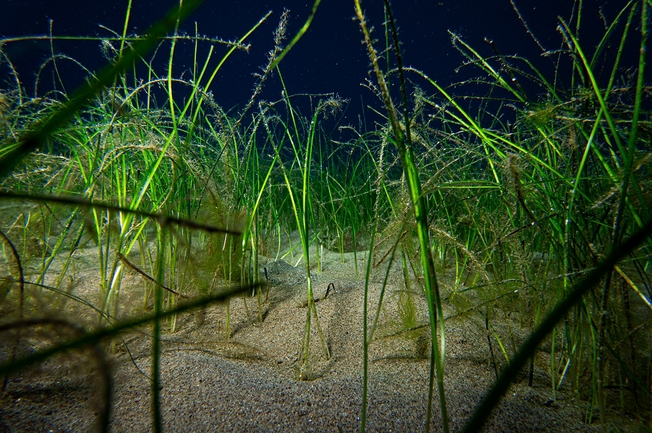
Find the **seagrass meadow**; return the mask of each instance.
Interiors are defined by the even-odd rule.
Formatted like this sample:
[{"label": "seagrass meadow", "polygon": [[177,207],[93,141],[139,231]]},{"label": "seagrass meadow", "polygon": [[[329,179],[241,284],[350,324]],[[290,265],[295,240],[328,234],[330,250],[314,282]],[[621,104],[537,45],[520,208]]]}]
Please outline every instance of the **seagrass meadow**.
[{"label": "seagrass meadow", "polygon": [[[34,88],[28,92],[5,49],[31,38],[0,38],[0,381],[0,430],[10,432],[51,431],[445,431],[525,431],[650,432],[652,412],[652,106],[647,53],[650,0],[624,2],[617,16],[607,21],[598,46],[584,46],[579,36],[585,5],[576,0],[569,20],[559,18],[558,49],[543,53],[553,72],[537,68],[533,53],[485,55],[453,31],[449,36],[473,78],[446,86],[403,61],[401,35],[389,1],[364,3],[364,7],[384,9],[385,22],[368,23],[360,0],[350,1],[370,67],[368,94],[376,99],[358,125],[327,126],[350,102],[336,95],[295,93],[282,68],[320,9],[317,0],[298,33],[287,35],[289,12],[265,15],[236,41],[179,32],[179,24],[203,2],[184,0],[142,34],[129,34],[130,1],[123,26],[109,39],[83,35],[67,39],[99,45],[107,66],[91,73],[82,61],[53,51],[35,74]],[[269,19],[279,22],[267,60],[256,72],[257,81],[245,105],[227,111],[216,102],[221,67]],[[72,62],[84,73],[85,84],[67,93],[58,65]],[[263,88],[274,80],[284,89],[278,100],[263,100]],[[624,63],[622,53],[633,48],[639,55],[633,64]],[[523,20],[523,34],[536,38]]]}]

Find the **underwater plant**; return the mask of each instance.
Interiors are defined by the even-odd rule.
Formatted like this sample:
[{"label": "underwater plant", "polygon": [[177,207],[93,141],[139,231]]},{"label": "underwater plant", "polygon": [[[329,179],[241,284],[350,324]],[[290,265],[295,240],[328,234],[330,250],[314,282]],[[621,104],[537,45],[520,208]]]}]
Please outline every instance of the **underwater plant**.
[{"label": "underwater plant", "polygon": [[[428,367],[423,429],[429,431],[440,421],[444,432],[456,428],[447,394],[446,333],[453,320],[478,328],[487,352],[486,365],[497,378],[467,420],[463,431],[480,431],[513,382],[526,378],[529,386],[543,382],[552,402],[567,394],[581,405],[583,420],[610,429],[610,417],[629,416],[645,428],[651,419],[649,386],[652,222],[649,86],[645,81],[650,0],[626,2],[591,53],[579,38],[582,7],[570,22],[560,19],[561,49],[542,53],[554,63],[554,77],[549,77],[525,56],[502,55],[489,39],[490,57],[451,31],[451,41],[476,76],[446,88],[419,69],[405,66],[395,14],[385,0],[384,50],[379,53],[360,1],[352,2],[375,78],[366,83],[384,105],[384,114],[369,107],[378,120],[374,126],[341,126],[355,138],[341,143],[327,126],[327,116],[337,116],[346,102],[334,94],[294,95],[280,67],[283,58],[307,31],[321,2],[316,0],[304,25],[284,47],[289,12],[281,14],[271,49],[246,106],[238,113],[220,108],[210,92],[220,68],[235,50],[248,50],[247,40],[271,15],[265,15],[235,42],[179,34],[179,25],[202,1],[184,0],[142,36],[128,36],[130,8],[126,12],[124,30],[113,38],[82,38],[100,43],[109,64],[76,92],[26,96],[16,75],[16,89],[0,90],[0,241],[1,375],[7,389],[11,375],[68,353],[89,362],[102,383],[99,428],[109,430],[112,380],[108,364],[112,353],[130,350],[125,331],[142,331],[151,342],[151,411],[153,431],[163,430],[161,399],[161,351],[167,337],[206,325],[206,317],[217,322],[218,337],[206,345],[245,344],[236,340],[243,328],[260,330],[290,290],[270,286],[267,265],[294,257],[285,270],[301,266],[296,310],[301,324],[299,350],[271,361],[295,373],[295,380],[322,380],[338,361],[329,313],[347,315],[351,306],[326,305],[345,292],[357,290],[363,300],[360,345],[361,384],[360,431],[370,429],[372,351],[397,335],[413,344],[412,359]],[[328,250],[337,251],[342,268],[352,257],[355,281],[346,288],[319,279]],[[76,268],[92,250],[95,294],[90,300],[78,296]],[[178,73],[178,44],[193,45],[192,72]],[[277,77],[284,91],[279,101],[260,100],[265,83]],[[322,375],[314,373],[312,351],[317,339],[327,367]],[[619,54],[632,43],[640,54],[636,65],[624,65]],[[170,48],[163,75],[154,66],[162,47]],[[212,43],[226,46],[226,52],[217,60]],[[300,109],[299,97],[310,99],[308,115]],[[198,311],[202,319],[191,323],[185,312]],[[317,297],[318,283],[326,287],[326,295]],[[604,55],[608,47],[618,47],[614,56]],[[367,266],[359,276],[359,257]],[[41,340],[37,350],[24,345]],[[60,61],[54,51],[48,65]],[[219,303],[219,313],[206,309]]]}]

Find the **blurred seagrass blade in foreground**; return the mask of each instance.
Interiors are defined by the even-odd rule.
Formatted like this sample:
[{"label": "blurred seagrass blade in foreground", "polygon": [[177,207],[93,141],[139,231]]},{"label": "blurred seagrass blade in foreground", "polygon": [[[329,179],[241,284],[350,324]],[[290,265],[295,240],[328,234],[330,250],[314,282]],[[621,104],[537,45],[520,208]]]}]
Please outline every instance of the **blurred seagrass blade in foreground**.
[{"label": "blurred seagrass blade in foreground", "polygon": [[110,416],[112,389],[112,382],[109,365],[98,344],[108,338],[113,338],[130,329],[157,321],[184,312],[206,307],[242,293],[256,289],[257,285],[244,286],[231,288],[214,295],[184,303],[172,309],[157,312],[93,331],[86,331],[67,321],[41,318],[21,320],[0,325],[0,335],[6,336],[8,332],[13,332],[46,325],[54,325],[72,330],[74,338],[68,340],[54,346],[37,351],[29,355],[0,364],[0,377],[16,372],[29,366],[43,362],[58,354],[81,348],[91,348],[94,358],[101,367],[100,372],[104,381],[104,406],[102,410],[100,420],[102,431],[108,431]]},{"label": "blurred seagrass blade in foreground", "polygon": [[96,95],[104,88],[112,84],[117,76],[132,66],[159,43],[159,39],[164,36],[176,26],[178,22],[187,18],[204,0],[185,0],[173,8],[160,20],[150,27],[145,36],[132,44],[131,49],[124,50],[117,61],[106,66],[73,93],[67,103],[44,120],[37,122],[33,129],[21,138],[5,153],[0,158],[0,178],[9,174],[15,165],[36,148],[55,132],[66,124],[71,117],[87,104]]},{"label": "blurred seagrass blade in foreground", "polygon": [[[123,50],[117,60],[104,68],[73,93],[66,103],[50,115],[35,123],[26,134],[2,150],[0,156],[0,178],[9,175],[13,169],[26,155],[35,150],[59,129],[65,126],[70,119],[84,107],[104,88],[110,86],[121,73],[131,67],[159,43],[160,38],[164,37],[170,30],[177,28],[180,21],[184,19],[201,4],[204,0],[187,0],[180,2],[150,28],[144,37],[131,45],[131,49]],[[126,327],[119,325],[113,328],[84,334],[79,333],[81,337],[56,347],[39,351],[34,354],[31,363],[41,362],[56,354],[76,347],[94,345],[106,336],[113,335]],[[105,379],[105,399],[99,426],[102,431],[108,431],[111,408],[111,386],[110,379]],[[138,320],[154,321],[157,330],[159,318],[197,306],[204,305],[211,301],[201,300],[192,304],[165,312],[157,311],[154,317],[146,317]],[[12,356],[8,362],[0,367],[1,375],[20,369],[31,362],[25,358],[16,359]],[[19,330],[32,325],[21,321],[3,324],[2,329],[14,328]],[[153,412],[157,415],[159,407],[158,388],[153,386]],[[154,425],[156,431],[160,431],[160,417],[155,416]],[[153,355],[155,367],[158,363],[158,352]],[[104,374],[108,378],[108,369],[103,365]],[[158,379],[155,374],[154,385]],[[127,327],[133,327],[132,323]],[[222,294],[218,296],[229,296]]]},{"label": "blurred seagrass blade in foreground", "polygon": [[652,234],[652,220],[646,222],[638,231],[619,245],[594,269],[584,278],[576,284],[565,298],[561,300],[530,335],[510,361],[491,388],[476,407],[474,413],[465,426],[463,431],[468,433],[480,431],[494,408],[499,403],[518,373],[537,349],[546,336],[550,334],[554,328],[589,291],[600,283],[607,273],[611,271],[616,264],[640,247]]}]

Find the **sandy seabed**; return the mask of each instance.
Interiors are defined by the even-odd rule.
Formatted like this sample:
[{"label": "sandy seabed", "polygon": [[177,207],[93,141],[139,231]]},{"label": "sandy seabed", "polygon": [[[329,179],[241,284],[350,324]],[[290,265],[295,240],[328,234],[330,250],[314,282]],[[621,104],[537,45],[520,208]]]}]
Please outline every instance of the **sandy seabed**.
[{"label": "sandy seabed", "polygon": [[[359,275],[356,279],[354,253],[341,254],[324,250],[320,257],[322,271],[314,270],[312,276],[320,325],[331,357],[325,358],[313,317],[308,368],[301,369],[300,351],[304,341],[306,317],[306,280],[304,266],[296,256],[286,255],[283,260],[260,260],[269,278],[269,294],[263,292],[260,323],[257,298],[234,297],[230,302],[232,339],[225,339],[225,307],[224,303],[178,317],[176,333],[164,332],[161,350],[161,408],[164,431],[173,432],[349,432],[360,430],[363,382],[362,322],[364,299],[364,271],[366,252],[357,253]],[[428,394],[429,360],[429,327],[407,334],[399,332],[402,326],[397,307],[399,292],[404,289],[402,271],[397,267],[390,272],[379,319],[369,351],[369,379],[367,432],[412,432],[425,430]],[[91,432],[100,412],[99,377],[88,357],[71,355],[52,359],[37,368],[10,377],[0,403],[0,432]],[[562,389],[553,402],[547,368],[550,352],[543,347],[536,356],[533,387],[527,386],[527,377],[524,371],[495,410],[485,428],[490,432],[558,432],[599,431],[598,426],[584,424],[578,402]],[[495,376],[483,320],[470,314],[446,320],[446,397],[451,430],[459,432]],[[150,327],[126,333],[116,341],[117,353],[110,356],[113,367],[112,432],[151,432],[151,347]],[[368,321],[373,323],[385,275],[385,265],[372,272],[369,286]],[[134,275],[121,288],[126,302],[130,291],[142,297],[142,282]],[[421,295],[414,295],[418,323],[427,323],[427,304]],[[442,431],[438,396],[435,389],[431,432]],[[94,287],[91,272],[86,278],[80,264],[81,287]],[[515,329],[519,342],[527,335],[527,329]],[[444,316],[455,316],[455,308],[445,305]],[[446,291],[445,276],[440,278],[442,290]],[[496,361],[503,355],[494,347]]]}]

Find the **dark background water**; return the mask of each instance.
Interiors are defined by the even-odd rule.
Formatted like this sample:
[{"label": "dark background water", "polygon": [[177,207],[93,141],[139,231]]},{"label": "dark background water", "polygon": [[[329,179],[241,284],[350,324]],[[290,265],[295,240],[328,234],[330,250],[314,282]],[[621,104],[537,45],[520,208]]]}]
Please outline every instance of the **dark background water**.
[{"label": "dark background water", "polygon": [[[484,38],[492,39],[501,54],[515,54],[527,57],[551,79],[554,69],[552,58],[542,56],[542,50],[529,34],[509,0],[480,1],[476,0],[402,0],[392,2],[395,17],[398,23],[405,64],[421,70],[445,87],[482,73],[472,67],[458,68],[465,60],[451,45],[449,30],[457,33],[483,56],[492,56],[494,51]],[[363,84],[369,75],[370,65],[355,15],[352,0],[323,0],[311,28],[280,65],[289,93],[335,93],[350,101],[340,122],[356,125],[365,105],[380,106],[379,101]],[[228,60],[211,89],[217,102],[227,109],[237,109],[247,102],[255,82],[254,74],[265,64],[267,52],[273,47],[273,32],[285,7],[291,11],[287,39],[292,38],[308,16],[312,5],[310,0],[234,1],[207,0],[182,26],[181,32],[195,34],[195,23],[200,34],[230,40],[238,39],[270,10],[274,14],[246,41],[252,45],[249,52],[238,51]],[[69,0],[0,0],[0,38],[47,34],[51,29],[56,36],[111,36],[109,29],[121,34],[128,0],[95,1]],[[568,21],[577,13],[572,0],[514,0],[522,16],[545,50],[566,48],[557,29],[560,17]],[[33,94],[36,70],[50,54],[51,48],[48,41],[6,42],[3,49],[15,66],[26,89]],[[592,52],[604,32],[606,22],[610,23],[626,2],[585,0],[580,37],[585,50]],[[129,29],[130,34],[142,33],[175,4],[175,0],[134,0]],[[54,50],[76,59],[92,72],[105,64],[98,41],[55,41]],[[383,1],[365,0],[363,4],[369,23],[374,26],[379,50],[383,48]],[[192,60],[192,44],[180,44],[174,66],[174,75],[188,78]],[[79,66],[70,61],[59,61],[67,92],[80,83],[85,75]],[[638,52],[638,34],[632,33],[631,43],[627,46],[622,66],[635,67]],[[274,101],[281,97],[279,78],[275,77],[266,84],[263,98]],[[487,90],[470,86],[457,86],[454,93],[481,93]],[[45,73],[38,87],[40,95],[47,90],[51,81]],[[415,82],[434,94],[434,89],[413,75]],[[200,46],[200,64],[208,51],[209,43]],[[161,53],[159,74],[163,74],[167,59]],[[607,52],[612,59],[617,47],[616,38]],[[217,45],[215,59],[226,52],[226,47]],[[536,100],[538,89],[530,88],[532,98]]]}]

